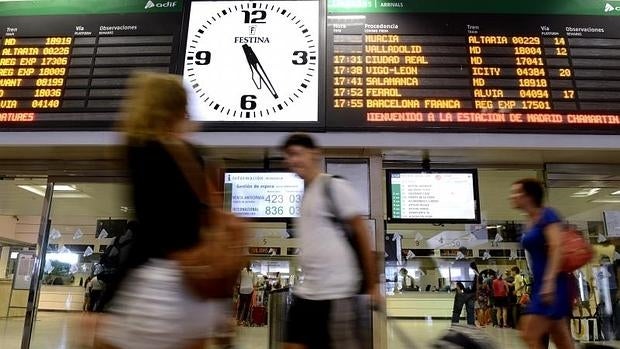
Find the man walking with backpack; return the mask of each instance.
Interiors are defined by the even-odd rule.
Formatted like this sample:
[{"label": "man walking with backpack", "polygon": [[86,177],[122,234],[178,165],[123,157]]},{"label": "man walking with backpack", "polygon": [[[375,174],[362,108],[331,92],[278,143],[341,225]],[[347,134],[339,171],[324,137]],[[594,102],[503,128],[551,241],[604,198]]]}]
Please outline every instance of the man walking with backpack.
[{"label": "man walking with backpack", "polygon": [[311,137],[305,134],[295,134],[288,137],[282,147],[288,167],[305,181],[305,192],[301,209],[301,214],[296,223],[297,233],[301,241],[302,252],[300,262],[304,275],[304,282],[295,288],[293,302],[290,309],[287,322],[286,349],[314,349],[363,348],[369,343],[363,343],[357,334],[359,313],[355,296],[361,293],[368,293],[375,304],[381,300],[375,262],[371,251],[367,229],[362,217],[363,211],[359,205],[360,201],[351,186],[347,181],[322,173],[320,169],[321,152]]}]

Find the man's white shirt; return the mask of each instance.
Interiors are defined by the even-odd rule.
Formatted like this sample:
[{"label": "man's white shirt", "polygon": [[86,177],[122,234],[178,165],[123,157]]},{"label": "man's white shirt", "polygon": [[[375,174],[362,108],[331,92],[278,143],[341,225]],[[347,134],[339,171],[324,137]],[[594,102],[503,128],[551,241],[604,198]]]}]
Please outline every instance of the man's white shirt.
[{"label": "man's white shirt", "polygon": [[364,211],[359,198],[352,186],[345,180],[337,178],[329,178],[329,175],[321,174],[312,181],[306,188],[302,204],[300,217],[296,221],[297,233],[300,239],[302,252],[300,256],[300,262],[304,275],[304,282],[295,289],[295,294],[302,298],[312,300],[326,300],[346,298],[357,293],[362,276],[358,266],[357,258],[342,230],[333,223],[330,217],[334,216],[337,212],[330,212],[325,186],[329,185],[333,202],[340,219],[346,221],[358,216],[362,216]]}]

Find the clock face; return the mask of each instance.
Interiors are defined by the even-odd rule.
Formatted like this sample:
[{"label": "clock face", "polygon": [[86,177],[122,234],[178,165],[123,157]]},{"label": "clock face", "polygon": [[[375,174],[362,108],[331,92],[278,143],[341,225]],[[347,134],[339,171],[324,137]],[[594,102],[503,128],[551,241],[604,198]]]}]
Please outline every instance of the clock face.
[{"label": "clock face", "polygon": [[190,115],[196,121],[267,121],[310,122],[318,120],[319,1],[193,1],[191,5],[190,19],[188,27],[184,74],[184,79],[190,91]]}]

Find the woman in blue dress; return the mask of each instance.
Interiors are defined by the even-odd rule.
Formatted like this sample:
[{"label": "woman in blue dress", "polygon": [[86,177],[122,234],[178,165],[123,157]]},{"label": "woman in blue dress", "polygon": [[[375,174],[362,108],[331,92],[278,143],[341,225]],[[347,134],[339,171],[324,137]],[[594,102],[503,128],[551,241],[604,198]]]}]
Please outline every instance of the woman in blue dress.
[{"label": "woman in blue dress", "polygon": [[560,218],[554,210],[543,205],[544,193],[543,185],[537,179],[522,179],[513,184],[511,190],[511,202],[514,208],[524,211],[529,216],[529,223],[522,240],[522,245],[530,255],[530,263],[533,275],[533,281],[531,301],[520,323],[521,335],[530,349],[547,349],[543,344],[545,336],[550,335],[553,341],[558,349],[573,349],[574,345],[567,322],[567,318],[572,313],[572,307],[569,275],[559,271],[561,262],[562,227]]}]

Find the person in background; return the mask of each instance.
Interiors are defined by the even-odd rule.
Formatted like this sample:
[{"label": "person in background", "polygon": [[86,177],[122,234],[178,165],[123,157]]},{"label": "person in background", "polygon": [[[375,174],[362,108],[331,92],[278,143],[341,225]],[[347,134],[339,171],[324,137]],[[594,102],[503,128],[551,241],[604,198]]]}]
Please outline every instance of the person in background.
[{"label": "person in background", "polygon": [[90,292],[88,288],[88,286],[92,278],[93,277],[89,275],[86,279],[83,286],[84,288],[84,301],[82,309],[85,312],[89,311],[90,301]]},{"label": "person in background", "polygon": [[413,278],[409,275],[408,274],[408,270],[405,268],[401,268],[399,272],[402,278],[402,290],[405,291],[413,291],[415,288],[415,282]]},{"label": "person in background", "polygon": [[[296,222],[302,252],[299,262],[305,273],[304,282],[295,288],[293,301],[288,314],[285,349],[314,349],[365,348],[369,343],[362,339],[366,334],[359,332],[367,330],[360,328],[356,295],[363,289],[364,293],[369,294],[375,304],[381,304],[380,287],[375,262],[368,239],[369,233],[363,218],[364,210],[358,205],[360,202],[352,186],[346,181],[321,173],[320,161],[322,156],[319,148],[311,137],[305,134],[293,134],[286,139],[281,148],[285,156],[286,165],[305,181],[305,189],[300,216]],[[357,245],[356,251],[347,239],[347,233]],[[327,190],[330,190],[332,203],[330,204]],[[343,225],[336,223],[334,219],[340,221]]]},{"label": "person in background", "polygon": [[249,266],[240,271],[239,298],[239,303],[237,313],[237,319],[239,324],[244,325],[249,325],[249,316],[251,308],[252,296],[254,290],[255,276],[250,267]]},{"label": "person in background", "polygon": [[89,300],[88,311],[91,312],[95,311],[97,308],[97,304],[103,292],[105,287],[105,283],[96,276],[94,276],[89,282],[86,287],[87,291],[89,294]]},{"label": "person in background", "polygon": [[477,316],[479,325],[482,327],[486,327],[489,324],[491,316],[490,313],[489,304],[490,290],[487,283],[485,282],[486,278],[486,274],[482,274],[480,278],[478,278],[478,285],[476,299],[477,297],[478,309]]},{"label": "person in background", "polygon": [[261,286],[264,291],[263,306],[267,307],[269,303],[270,291],[271,293],[272,287],[270,283],[269,284],[268,276],[265,275],[261,278],[263,278],[262,282],[262,286]]},{"label": "person in background", "polygon": [[455,297],[453,306],[452,319],[452,324],[458,324],[459,322],[461,313],[464,306],[466,307],[467,324],[471,326],[475,326],[475,303],[475,292],[472,292],[471,287],[470,289],[466,288],[462,282],[457,282],[455,292]]},{"label": "person in background", "polygon": [[552,209],[543,205],[544,199],[544,189],[542,183],[535,179],[522,179],[512,184],[510,200],[513,207],[527,213],[529,220],[528,228],[521,241],[524,248],[530,255],[530,261],[533,277],[532,292],[530,302],[521,320],[520,327],[521,335],[530,349],[541,349],[546,348],[543,344],[545,336],[550,335],[557,348],[566,349],[573,349],[574,345],[570,331],[567,325],[567,318],[572,314],[572,304],[570,288],[570,280],[568,275],[559,272],[561,260],[562,231],[561,220],[558,214]]},{"label": "person in background", "polygon": [[508,286],[504,280],[502,275],[498,275],[500,276],[493,280],[493,290],[495,306],[497,310],[497,317],[498,327],[508,327],[507,320],[508,293]]},{"label": "person in background", "polygon": [[515,293],[514,281],[514,277],[512,274],[512,269],[505,269],[504,280],[508,288],[507,305],[506,310],[507,308],[507,319],[508,327],[512,328],[516,328],[517,325],[515,321],[515,316],[516,312],[515,308],[517,304],[517,301]]},{"label": "person in background", "polygon": [[513,318],[515,324],[518,324],[522,312],[521,305],[523,296],[526,292],[526,286],[525,281],[522,274],[521,276],[519,267],[515,266],[511,268],[514,276],[514,282],[513,282],[516,301],[514,308]]},{"label": "person in background", "polygon": [[489,291],[489,306],[490,310],[491,320],[493,327],[497,327],[499,324],[497,320],[497,310],[496,306],[493,286],[493,282],[497,279],[497,274],[493,273],[490,273],[489,277],[485,280],[485,282]]},{"label": "person in background", "polygon": [[129,91],[124,106],[123,128],[126,138],[126,153],[136,217],[141,227],[136,235],[126,273],[97,331],[95,348],[138,349],[203,349],[208,339],[216,337],[220,321],[228,321],[229,305],[220,299],[206,300],[191,287],[182,266],[196,259],[196,251],[202,247],[201,228],[216,225],[216,218],[227,217],[226,221],[235,221],[211,206],[205,198],[210,196],[201,155],[193,145],[186,141],[188,128],[186,91],[179,76],[154,73],[137,73],[128,81]]},{"label": "person in background", "polygon": [[277,272],[276,275],[275,280],[274,289],[281,289],[283,286],[282,278],[281,277],[280,272]]}]

